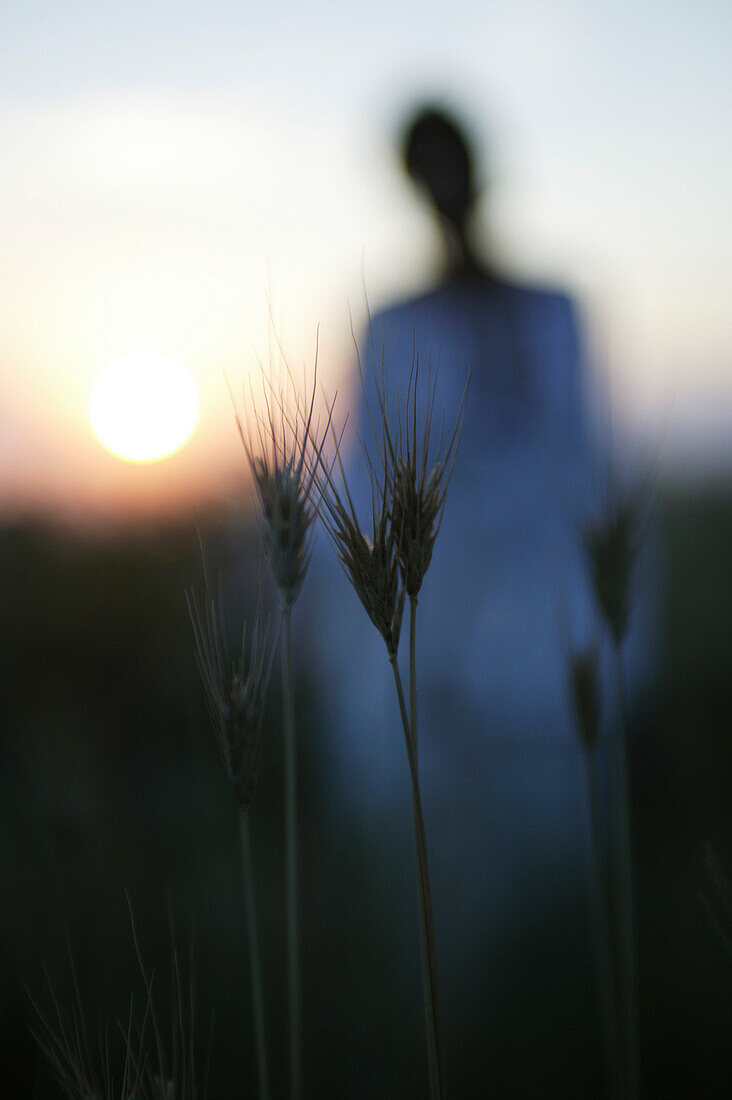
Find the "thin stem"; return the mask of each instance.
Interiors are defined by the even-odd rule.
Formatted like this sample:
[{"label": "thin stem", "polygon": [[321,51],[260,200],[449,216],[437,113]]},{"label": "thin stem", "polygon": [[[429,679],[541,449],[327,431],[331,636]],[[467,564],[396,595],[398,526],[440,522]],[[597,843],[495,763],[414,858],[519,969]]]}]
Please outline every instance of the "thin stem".
[{"label": "thin stem", "polygon": [[282,686],[284,729],[285,812],[285,861],[289,995],[290,1049],[290,1094],[293,1099],[300,1097],[302,1089],[301,1013],[299,941],[299,912],[296,779],[296,751],[294,697],[292,677],[290,607],[283,611],[284,637],[282,651]]},{"label": "thin stem", "polygon": [[269,1100],[270,1089],[266,1049],[266,1040],[264,1002],[253,880],[248,815],[246,807],[239,810],[239,828],[246,916],[247,920],[250,964],[259,1088],[261,1100]]},{"label": "thin stem", "polygon": [[418,600],[417,596],[410,596],[410,626],[409,649],[409,684],[410,706],[410,727],[413,748],[416,762],[418,759],[418,737],[417,714],[416,669],[416,616]]},{"label": "thin stem", "polygon": [[584,754],[588,808],[588,882],[592,917],[596,972],[603,1031],[605,1063],[608,1086],[608,1095],[623,1100],[620,1036],[618,1030],[619,1005],[610,929],[610,915],[608,887],[604,864],[600,828],[600,813],[598,801],[596,756],[593,748],[586,748]]},{"label": "thin stem", "polygon": [[618,710],[618,726],[614,740],[614,782],[615,874],[617,894],[619,971],[624,1015],[627,1090],[626,1094],[630,1100],[637,1098],[640,1090],[639,1069],[639,1047],[637,1005],[637,983],[635,953],[634,909],[629,793],[626,744],[627,730],[627,697],[620,645],[614,645]]},{"label": "thin stem", "polygon": [[394,676],[402,723],[405,738],[409,741],[411,735],[402,682],[397,661],[396,656],[390,656],[390,662]]},{"label": "thin stem", "polygon": [[445,1096],[438,985],[435,939],[425,831],[417,767],[416,747],[409,725],[403,688],[396,658],[390,659],[394,676],[408,757],[412,790],[412,801],[416,856],[424,1009],[427,1035],[430,1094],[433,1100],[440,1100]]}]

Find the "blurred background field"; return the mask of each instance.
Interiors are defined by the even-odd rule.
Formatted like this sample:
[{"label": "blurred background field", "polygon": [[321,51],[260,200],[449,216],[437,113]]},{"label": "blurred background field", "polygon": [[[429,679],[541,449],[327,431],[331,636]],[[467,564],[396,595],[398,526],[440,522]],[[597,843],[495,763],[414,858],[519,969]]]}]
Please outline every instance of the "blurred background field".
[{"label": "blurred background field", "polygon": [[[249,1095],[253,1088],[248,987],[234,811],[199,687],[183,591],[200,580],[199,546],[192,523],[170,524],[110,536],[90,535],[28,522],[5,525],[0,542],[3,596],[2,622],[1,894],[0,1063],[5,1096],[56,1096],[27,1027],[33,1020],[21,982],[42,997],[41,961],[45,962],[62,999],[71,997],[66,930],[89,1014],[113,1021],[124,1016],[129,990],[139,988],[124,891],[128,891],[143,949],[165,1005],[171,943],[170,914],[183,958],[195,929],[194,968],[202,1048],[212,1021],[211,1095]],[[732,702],[729,685],[732,578],[732,499],[723,486],[664,487],[658,507],[667,551],[667,667],[657,695],[637,717],[631,745],[645,1095],[728,1095],[732,1013],[732,959],[704,904],[707,897],[729,933],[731,922],[705,861],[705,845],[710,844],[722,868],[732,869]],[[368,837],[323,780],[323,739],[308,682],[298,690],[308,721],[302,736],[302,791],[306,1078],[309,1095],[414,1096],[424,1083],[416,929],[393,933],[394,900],[414,889],[408,818],[401,836]],[[570,898],[548,887],[540,905],[516,926],[511,942],[487,945],[474,964],[485,999],[448,992],[463,1008],[448,1024],[447,1053],[455,1096],[599,1095],[600,1060],[588,927],[575,919],[586,887],[580,878]],[[281,1084],[284,1061],[281,846],[282,796],[280,735],[275,711],[252,825],[268,967],[266,981]],[[221,566],[234,607],[251,608],[259,565],[256,539],[243,516],[230,512],[200,521],[211,560]]]},{"label": "blurred background field", "polygon": [[[34,1021],[24,985],[44,1003],[44,963],[64,1005],[73,999],[67,936],[90,1017],[116,1023],[140,983],[131,940],[127,893],[163,1010],[169,1002],[171,922],[184,957],[191,933],[201,1049],[211,1033],[211,1096],[254,1096],[249,992],[234,810],[205,707],[183,593],[202,579],[199,536],[223,580],[230,623],[253,610],[261,567],[250,489],[225,379],[243,402],[277,331],[296,371],[312,365],[320,325],[320,381],[346,410],[355,392],[350,318],[361,332],[368,298],[375,309],[433,286],[442,258],[440,228],[403,179],[396,138],[413,108],[427,99],[455,108],[477,153],[475,246],[509,282],[565,290],[579,307],[590,395],[630,473],[652,470],[663,588],[661,678],[635,715],[630,745],[644,1096],[728,1096],[732,1087],[732,902],[715,881],[708,854],[732,880],[732,390],[729,5],[722,1],[541,0],[369,5],[150,1],[110,7],[89,0],[25,0],[0,14],[0,699],[0,1096],[54,1100],[56,1087],[28,1029]],[[323,725],[313,684],[300,674],[306,1085],[309,1096],[413,1097],[426,1094],[417,939],[409,814],[376,831],[350,811],[326,764],[337,731]],[[584,878],[575,868],[543,887],[494,940],[489,919],[468,990],[444,979],[451,1096],[600,1096],[601,1057]],[[126,463],[99,444],[89,418],[90,386],[109,361],[145,350],[179,359],[197,384],[199,424],[187,444],[162,462]],[[274,692],[263,771],[252,822],[278,1094],[285,1082],[281,735]],[[452,917],[437,884],[437,939]]]}]

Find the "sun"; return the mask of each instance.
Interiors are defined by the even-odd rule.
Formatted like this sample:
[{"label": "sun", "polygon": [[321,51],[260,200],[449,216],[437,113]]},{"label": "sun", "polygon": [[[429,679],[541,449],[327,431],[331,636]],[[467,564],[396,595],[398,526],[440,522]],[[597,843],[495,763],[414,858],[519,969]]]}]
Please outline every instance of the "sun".
[{"label": "sun", "polygon": [[127,461],[143,463],[156,461],[167,457],[182,448],[194,432],[199,415],[199,395],[195,381],[184,365],[175,359],[160,353],[145,351],[125,355],[108,364],[97,376],[91,388],[88,407],[90,422],[97,439],[107,450]]}]

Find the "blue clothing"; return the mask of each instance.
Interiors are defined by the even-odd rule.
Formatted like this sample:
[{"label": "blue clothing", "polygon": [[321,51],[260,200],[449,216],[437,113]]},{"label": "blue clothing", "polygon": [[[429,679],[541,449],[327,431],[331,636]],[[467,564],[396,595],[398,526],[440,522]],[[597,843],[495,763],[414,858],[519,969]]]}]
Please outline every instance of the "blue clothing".
[{"label": "blue clothing", "polygon": [[[498,939],[536,899],[537,883],[573,881],[581,893],[584,880],[584,784],[581,756],[568,697],[565,656],[568,644],[580,649],[599,636],[598,620],[579,537],[582,524],[595,512],[604,472],[592,446],[586,414],[585,378],[574,308],[564,294],[484,279],[459,279],[375,315],[359,347],[366,392],[355,418],[369,448],[369,408],[378,409],[372,377],[383,361],[393,430],[418,362],[418,390],[424,395],[436,373],[434,439],[439,438],[443,411],[449,440],[468,374],[472,370],[462,433],[442,523],[418,605],[417,660],[420,771],[441,955],[453,970],[468,967],[488,923]],[[326,546],[321,548],[308,583],[315,620],[312,633],[323,712],[331,737],[330,782],[376,830],[387,828],[408,811],[410,795],[406,755],[386,649]],[[345,464],[349,488],[365,525],[370,515],[370,492],[362,450],[353,446]],[[409,617],[405,615],[399,655],[406,685]]]}]

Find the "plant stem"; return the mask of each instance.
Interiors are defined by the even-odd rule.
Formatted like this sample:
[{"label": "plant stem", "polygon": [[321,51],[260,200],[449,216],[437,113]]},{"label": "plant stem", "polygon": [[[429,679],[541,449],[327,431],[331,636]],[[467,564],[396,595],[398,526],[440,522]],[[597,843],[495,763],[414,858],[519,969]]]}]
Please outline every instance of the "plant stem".
[{"label": "plant stem", "polygon": [[396,658],[390,659],[394,676],[407,751],[412,789],[412,801],[416,856],[424,1010],[427,1035],[430,1094],[433,1100],[441,1100],[444,1096],[444,1079],[435,938],[425,832],[417,767],[416,746],[409,724],[403,688]]},{"label": "plant stem", "polygon": [[258,1072],[259,1090],[261,1100],[269,1100],[270,1088],[267,1062],[264,1002],[253,882],[248,815],[247,809],[242,807],[239,811],[239,828],[246,916],[247,920],[255,1034]]},{"label": "plant stem", "polygon": [[284,635],[282,653],[282,686],[284,730],[285,814],[285,863],[289,992],[290,1056],[290,1094],[293,1100],[302,1094],[300,987],[298,875],[296,776],[296,751],[294,697],[292,677],[290,607],[283,610]]},{"label": "plant stem", "polygon": [[418,877],[420,892],[420,914],[424,914],[423,920],[425,931],[422,938],[426,948],[426,958],[429,976],[430,1012],[433,1033],[432,1054],[434,1065],[434,1076],[441,1092],[434,1095],[444,1095],[444,1069],[435,936],[427,848],[419,783],[416,654],[416,620],[418,596],[410,596],[409,694],[410,705],[411,754],[407,745],[412,786],[415,832],[415,838],[418,845],[418,856],[421,852],[422,869]]},{"label": "plant stem", "polygon": [[610,915],[608,885],[604,867],[600,827],[600,815],[598,802],[596,757],[594,748],[584,748],[588,810],[588,883],[592,915],[596,973],[604,1040],[604,1052],[608,1095],[623,1100],[621,1050],[618,1031],[618,1018],[621,1007],[618,1001],[618,992],[610,931]]},{"label": "plant stem", "polygon": [[618,712],[618,723],[614,744],[614,781],[615,872],[617,895],[618,943],[620,985],[624,1014],[626,1069],[626,1094],[629,1100],[635,1100],[639,1095],[639,1059],[637,1005],[637,986],[635,954],[634,912],[630,817],[626,740],[627,734],[627,697],[620,644],[614,645]]},{"label": "plant stem", "polygon": [[409,663],[410,724],[411,735],[415,761],[418,760],[417,695],[416,690],[416,616],[418,600],[417,596],[410,596],[410,603]]}]

